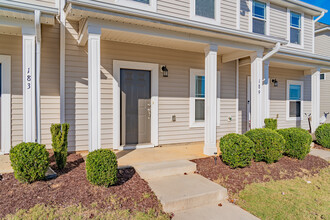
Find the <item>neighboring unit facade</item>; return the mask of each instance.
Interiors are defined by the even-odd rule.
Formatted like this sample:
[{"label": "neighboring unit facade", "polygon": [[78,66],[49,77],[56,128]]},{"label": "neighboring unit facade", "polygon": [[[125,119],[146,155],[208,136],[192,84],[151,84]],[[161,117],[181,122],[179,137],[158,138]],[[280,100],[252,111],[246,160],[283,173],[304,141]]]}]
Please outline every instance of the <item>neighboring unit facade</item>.
[{"label": "neighboring unit facade", "polygon": [[194,0],[104,0],[100,1],[84,0],[22,1],[0,0],[0,54],[2,90],[1,101],[1,152],[7,153],[12,146],[24,141],[37,141],[51,147],[50,123],[70,122],[69,151],[94,150],[102,147],[114,149],[148,147],[170,144],[204,141],[204,153],[210,155],[217,151],[216,140],[228,133],[244,133],[250,129],[263,127],[264,118],[278,118],[279,128],[298,127],[309,129],[307,114],[312,116],[312,132],[319,125],[320,111],[320,72],[330,71],[330,57],[314,54],[314,17],[320,19],[327,11],[299,1],[285,0],[256,1],[252,0],[213,0],[208,1]]},{"label": "neighboring unit facade", "polygon": [[[330,56],[330,26],[322,23],[316,23],[315,30],[315,53],[325,56]],[[329,116],[330,110],[330,72],[322,72],[320,78],[321,93],[320,100],[321,104],[320,105],[320,110],[321,110],[320,114],[326,118],[326,123],[330,123],[330,114]]]}]

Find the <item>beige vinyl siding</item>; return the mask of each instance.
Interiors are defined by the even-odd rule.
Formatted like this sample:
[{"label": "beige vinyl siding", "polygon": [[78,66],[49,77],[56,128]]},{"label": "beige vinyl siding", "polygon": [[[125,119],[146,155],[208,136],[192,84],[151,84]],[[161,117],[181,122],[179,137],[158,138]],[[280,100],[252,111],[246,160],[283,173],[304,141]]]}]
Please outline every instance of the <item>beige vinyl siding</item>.
[{"label": "beige vinyl siding", "polygon": [[160,15],[161,14],[182,18],[189,19],[190,15],[190,0],[158,0],[157,3],[157,11]]},{"label": "beige vinyl siding", "polygon": [[22,37],[18,36],[0,35],[0,55],[7,55],[11,56],[11,89],[12,95],[11,100],[12,104],[12,116],[11,120],[12,126],[11,130],[12,134],[12,146],[22,142],[23,136],[23,108],[22,85]]},{"label": "beige vinyl siding", "polygon": [[[275,119],[278,115],[278,128],[295,127],[301,127],[305,129],[309,129],[308,122],[305,116],[305,113],[311,113],[311,78],[309,74],[305,76],[303,71],[270,67],[270,79],[276,78],[278,82],[278,87],[274,87],[272,83],[270,85],[270,117]],[[290,120],[286,120],[286,108],[287,108],[286,104],[287,80],[299,80],[304,82],[304,89],[303,108],[302,115],[303,119],[302,121]]]},{"label": "beige vinyl siding", "polygon": [[57,23],[53,26],[42,25],[41,58],[41,77],[40,81],[41,95],[41,142],[47,146],[47,148],[51,148],[51,138],[50,127],[52,123],[60,123],[60,75],[59,52],[59,24]]},{"label": "beige vinyl siding", "polygon": [[221,24],[222,26],[234,29],[236,29],[236,7],[237,1],[231,0],[221,0]]},{"label": "beige vinyl siding", "polygon": [[286,39],[287,37],[287,27],[288,23],[287,18],[287,9],[283,7],[278,6],[273,4],[270,4],[270,35],[272,36]]},{"label": "beige vinyl siding", "polygon": [[312,53],[313,49],[313,37],[314,33],[313,26],[313,17],[305,14],[304,18],[305,22],[304,27],[304,50]]},{"label": "beige vinyl siding", "polygon": [[244,31],[249,31],[249,15],[250,11],[249,6],[249,0],[241,0],[240,11],[240,29]]},{"label": "beige vinyl siding", "polygon": [[[321,88],[320,86],[321,94],[320,99],[321,103],[320,110],[320,116],[321,118],[324,114],[324,112],[330,112],[330,77],[330,73],[325,73],[326,80],[321,80],[321,84],[320,82]],[[327,119],[327,123],[330,123],[330,115],[328,115]]]},{"label": "beige vinyl siding", "polygon": [[315,53],[326,56],[329,56],[330,58],[330,31],[326,31],[318,33],[317,33],[315,37]]},{"label": "beige vinyl siding", "polygon": [[[31,4],[43,6],[50,7],[55,7],[56,5],[56,1],[58,0],[18,0],[18,2],[22,2]],[[8,0],[11,1],[13,0]]]}]

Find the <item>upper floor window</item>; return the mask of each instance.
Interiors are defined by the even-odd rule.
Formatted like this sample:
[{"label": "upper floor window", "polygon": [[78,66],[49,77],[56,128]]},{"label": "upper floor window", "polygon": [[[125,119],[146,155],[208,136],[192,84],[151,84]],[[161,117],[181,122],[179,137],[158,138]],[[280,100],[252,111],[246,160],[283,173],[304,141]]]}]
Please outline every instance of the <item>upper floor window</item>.
[{"label": "upper floor window", "polygon": [[253,1],[252,12],[252,30],[254,33],[265,34],[266,34],[266,10],[267,6],[266,3],[261,2],[257,1]]},{"label": "upper floor window", "polygon": [[134,8],[142,10],[152,11],[156,11],[157,5],[156,7],[157,0],[114,0],[119,4],[128,7]]},{"label": "upper floor window", "polygon": [[220,22],[220,0],[190,0],[191,5],[190,10],[190,15],[191,19],[199,21],[208,23],[219,24]]},{"label": "upper floor window", "polygon": [[301,18],[301,14],[293,12],[290,12],[290,43],[297,44],[301,44],[301,35],[302,31]]}]

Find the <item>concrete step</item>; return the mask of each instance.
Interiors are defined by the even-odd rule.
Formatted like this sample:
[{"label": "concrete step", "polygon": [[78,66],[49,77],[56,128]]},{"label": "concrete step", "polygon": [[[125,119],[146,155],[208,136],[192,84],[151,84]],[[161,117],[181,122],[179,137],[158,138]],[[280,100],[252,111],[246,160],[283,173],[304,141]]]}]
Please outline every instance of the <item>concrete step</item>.
[{"label": "concrete step", "polygon": [[182,175],[185,173],[189,174],[190,173],[194,173],[195,170],[196,172],[196,164],[187,160],[176,160],[174,161],[169,161],[154,163],[139,164],[134,166],[135,169],[143,179],[148,180],[163,177],[175,175]]},{"label": "concrete step", "polygon": [[217,204],[228,197],[226,189],[219,185],[197,174],[191,174],[189,175],[177,175],[158,178],[152,179],[148,181],[151,188],[155,193],[158,198],[162,204],[165,212],[173,212],[197,207],[202,206],[206,204]]},{"label": "concrete step", "polygon": [[233,204],[228,202],[229,201],[221,201],[222,206],[221,207],[216,204],[208,205],[206,205],[194,208],[176,212],[174,212],[174,215],[173,220],[230,220],[258,220],[258,218],[248,212]]}]

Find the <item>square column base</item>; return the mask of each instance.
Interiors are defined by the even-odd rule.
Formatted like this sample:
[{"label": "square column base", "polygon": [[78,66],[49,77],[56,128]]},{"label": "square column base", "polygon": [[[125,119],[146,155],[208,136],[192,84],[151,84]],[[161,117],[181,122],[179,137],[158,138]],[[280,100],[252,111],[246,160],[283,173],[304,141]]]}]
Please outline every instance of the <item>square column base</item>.
[{"label": "square column base", "polygon": [[214,153],[217,153],[217,145],[216,143],[214,144],[208,144],[206,145],[205,143],[204,147],[203,152],[205,155],[211,156],[216,154]]}]

